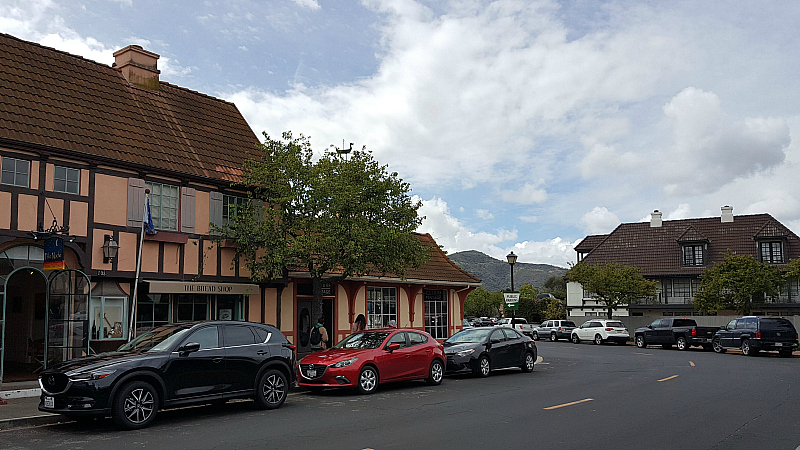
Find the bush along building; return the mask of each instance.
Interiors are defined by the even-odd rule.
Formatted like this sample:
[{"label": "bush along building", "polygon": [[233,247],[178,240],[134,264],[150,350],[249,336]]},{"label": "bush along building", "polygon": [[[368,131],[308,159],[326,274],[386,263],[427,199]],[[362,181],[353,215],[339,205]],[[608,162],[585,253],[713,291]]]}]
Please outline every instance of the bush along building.
[{"label": "bush along building", "polygon": [[[200,320],[247,320],[275,324],[293,341],[316,321],[308,315],[312,284],[307,273],[295,271],[279,282],[253,283],[245,266],[235,261],[233,244],[214,234],[213,224],[222,226],[247,199],[247,192],[234,184],[240,179],[242,163],[259,140],[234,104],[162,81],[157,66],[159,55],[133,45],[114,52],[115,64],[108,66],[0,33],[0,178],[0,380],[33,379],[43,366],[82,355],[115,349],[132,336],[165,323]],[[325,316],[334,341],[345,337],[358,313],[367,315],[373,327],[394,319],[399,325],[425,329],[442,339],[460,328],[464,298],[481,281],[454,265],[427,234],[416,235],[431,250],[431,259],[421,267],[409,271],[404,279],[388,277],[362,277],[325,285]],[[148,199],[150,215],[145,214]]]},{"label": "bush along building", "polygon": [[[740,215],[734,216],[732,207],[724,206],[719,217],[676,220],[663,220],[660,211],[654,211],[649,222],[629,223],[621,224],[609,234],[588,236],[576,246],[577,260],[592,264],[616,263],[625,266],[636,267],[645,278],[658,282],[656,296],[615,310],[614,315],[619,317],[634,316],[654,317],[669,316],[690,316],[699,314],[693,304],[694,296],[700,285],[700,275],[724,259],[727,254],[748,255],[759,261],[781,268],[800,255],[800,238],[769,214]],[[776,315],[800,315],[800,287],[797,279],[788,281],[778,296],[755,299],[753,314]],[[605,309],[579,284],[571,281],[568,285],[567,304],[568,314],[577,320],[586,317],[605,315]]]}]

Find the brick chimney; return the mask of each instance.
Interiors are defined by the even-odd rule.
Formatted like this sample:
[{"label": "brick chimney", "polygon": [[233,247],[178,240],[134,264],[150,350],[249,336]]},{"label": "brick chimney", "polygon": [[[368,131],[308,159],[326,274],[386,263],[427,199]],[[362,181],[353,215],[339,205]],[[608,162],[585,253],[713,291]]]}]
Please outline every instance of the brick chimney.
[{"label": "brick chimney", "polygon": [[729,206],[725,206],[721,207],[721,222],[724,223],[729,223],[734,221],[733,211],[733,207]]},{"label": "brick chimney", "polygon": [[661,227],[662,225],[662,214],[659,210],[654,210],[654,211],[651,215],[650,227],[653,228]]},{"label": "brick chimney", "polygon": [[115,62],[113,66],[119,68],[128,82],[138,87],[151,90],[159,90],[159,76],[160,72],[157,68],[157,61],[160,55],[144,50],[141,46],[135,45],[130,45],[112,54],[115,58]]}]

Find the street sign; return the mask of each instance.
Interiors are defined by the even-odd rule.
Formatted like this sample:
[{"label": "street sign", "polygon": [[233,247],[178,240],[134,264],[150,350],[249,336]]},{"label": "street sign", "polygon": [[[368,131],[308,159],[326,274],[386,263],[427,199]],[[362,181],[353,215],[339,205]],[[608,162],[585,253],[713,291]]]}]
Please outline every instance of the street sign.
[{"label": "street sign", "polygon": [[508,292],[503,294],[506,305],[505,310],[518,310],[518,304],[520,296],[519,292]]}]

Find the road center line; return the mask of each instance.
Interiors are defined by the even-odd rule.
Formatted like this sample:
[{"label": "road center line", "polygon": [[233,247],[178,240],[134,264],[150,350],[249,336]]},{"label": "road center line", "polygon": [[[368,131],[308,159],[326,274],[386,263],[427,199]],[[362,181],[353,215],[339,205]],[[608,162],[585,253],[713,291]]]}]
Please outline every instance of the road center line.
[{"label": "road center line", "polygon": [[691,360],[690,362],[689,360],[690,366],[695,367],[695,362],[694,364]]},{"label": "road center line", "polygon": [[543,408],[543,409],[548,410],[552,410],[568,406],[570,406],[594,400],[591,398],[581,400],[572,402],[559,405],[552,406]]},{"label": "road center line", "polygon": [[658,380],[656,381],[661,382],[673,379],[678,377],[678,375],[674,375],[672,376]]}]

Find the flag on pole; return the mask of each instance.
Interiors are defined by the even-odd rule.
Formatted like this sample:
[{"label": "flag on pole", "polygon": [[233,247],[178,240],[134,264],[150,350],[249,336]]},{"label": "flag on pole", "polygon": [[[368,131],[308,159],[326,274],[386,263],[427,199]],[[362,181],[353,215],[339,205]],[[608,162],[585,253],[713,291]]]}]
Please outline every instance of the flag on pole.
[{"label": "flag on pole", "polygon": [[154,235],[158,233],[155,229],[154,224],[152,219],[151,210],[150,206],[149,199],[147,199],[146,204],[146,212],[147,216],[146,218],[145,233],[148,235]]}]

